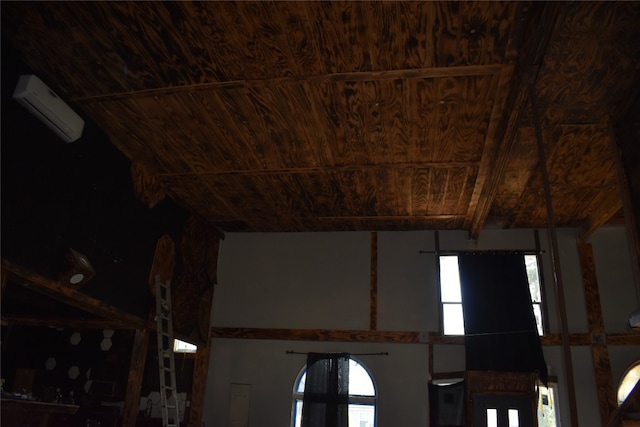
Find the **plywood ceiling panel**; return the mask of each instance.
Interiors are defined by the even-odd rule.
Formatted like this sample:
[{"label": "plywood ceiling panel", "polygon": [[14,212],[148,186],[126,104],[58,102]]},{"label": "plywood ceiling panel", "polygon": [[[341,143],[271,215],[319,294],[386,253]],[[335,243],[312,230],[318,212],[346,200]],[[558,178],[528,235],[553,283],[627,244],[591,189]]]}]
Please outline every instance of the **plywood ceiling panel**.
[{"label": "plywood ceiling panel", "polygon": [[103,129],[113,144],[152,176],[169,196],[224,231],[289,231],[459,229],[470,225],[501,228],[544,227],[547,222],[534,128],[528,102],[518,120],[522,86],[531,77],[538,96],[546,155],[558,224],[579,227],[606,211],[600,204],[610,202],[618,186],[612,142],[607,129],[632,106],[640,85],[640,3],[628,2],[360,2],[221,2],[9,2],[3,4],[2,38],[23,57],[26,63],[67,101]]}]

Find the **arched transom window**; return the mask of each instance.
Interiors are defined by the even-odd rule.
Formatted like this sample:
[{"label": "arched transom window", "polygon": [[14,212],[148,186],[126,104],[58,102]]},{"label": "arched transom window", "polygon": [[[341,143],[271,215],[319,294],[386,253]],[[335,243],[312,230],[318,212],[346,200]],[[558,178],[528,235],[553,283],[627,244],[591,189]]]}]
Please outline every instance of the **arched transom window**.
[{"label": "arched transom window", "polygon": [[618,405],[622,404],[640,379],[640,361],[636,361],[632,366],[628,368],[619,386],[617,395]]},{"label": "arched transom window", "polygon": [[[350,358],[349,363],[349,427],[375,427],[376,403],[376,392],[374,383],[372,377],[363,365],[357,360]],[[301,427],[303,400],[306,376],[306,367],[301,371],[296,380],[293,396],[292,421],[292,427]]]}]

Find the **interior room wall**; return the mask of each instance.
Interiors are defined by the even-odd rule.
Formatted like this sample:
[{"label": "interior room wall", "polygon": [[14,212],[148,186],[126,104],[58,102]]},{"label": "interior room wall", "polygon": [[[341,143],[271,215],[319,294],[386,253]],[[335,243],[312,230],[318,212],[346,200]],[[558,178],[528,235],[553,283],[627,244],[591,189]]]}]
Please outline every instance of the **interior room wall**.
[{"label": "interior room wall", "polygon": [[[218,269],[219,281],[215,291],[212,313],[212,327],[348,329],[367,330],[369,325],[371,236],[370,232],[337,232],[333,233],[253,234],[229,233],[221,243]],[[228,339],[212,339],[204,418],[205,426],[228,426],[231,384],[249,384],[251,389],[248,410],[249,425],[290,425],[293,385],[305,363],[304,356],[286,354],[286,350],[363,353],[384,351],[390,355],[361,357],[361,361],[373,376],[378,392],[377,427],[428,426],[429,349],[427,344],[387,344]],[[377,244],[378,330],[438,332],[437,271],[435,261],[435,232],[378,232]],[[628,331],[623,325],[630,311],[628,302],[620,311],[614,308],[619,294],[635,299],[634,283],[620,283],[626,273],[613,273],[610,268],[630,270],[630,263],[621,253],[626,246],[624,229],[604,230],[596,232],[592,240],[606,325],[618,331]],[[588,332],[575,229],[560,229],[558,233],[559,253],[565,289],[570,332]],[[466,232],[438,232],[440,250],[489,249],[535,249],[534,230],[486,230],[477,242],[469,241]],[[599,425],[599,416],[592,358],[588,346],[572,348],[574,376],[580,377],[576,385],[580,426]],[[544,346],[545,357],[551,374],[558,377],[560,417],[568,420],[568,399],[561,346]],[[433,347],[433,372],[464,371],[464,346],[438,344]],[[539,231],[542,260],[548,303],[554,303],[553,269],[546,230]],[[611,348],[613,380],[622,374],[639,349],[630,346]],[[555,307],[550,304],[551,332],[560,331]],[[608,262],[602,253],[619,253],[614,262]]]}]

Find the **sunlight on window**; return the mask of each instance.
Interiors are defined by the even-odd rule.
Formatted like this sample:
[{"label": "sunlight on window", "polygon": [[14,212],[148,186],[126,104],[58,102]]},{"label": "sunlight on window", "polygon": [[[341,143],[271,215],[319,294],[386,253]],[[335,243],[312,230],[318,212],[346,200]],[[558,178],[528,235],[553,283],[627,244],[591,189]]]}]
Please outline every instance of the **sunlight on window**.
[{"label": "sunlight on window", "polygon": [[463,315],[461,291],[458,262],[458,257],[454,255],[449,256],[440,256],[440,286],[442,306],[443,324],[443,333],[446,335],[464,335],[464,319]]},{"label": "sunlight on window", "polygon": [[526,269],[529,285],[529,287],[533,310],[539,335],[542,336],[544,334],[543,325],[543,321],[541,305],[542,301],[541,294],[541,289],[538,264],[538,259],[536,255],[524,255]]},{"label": "sunlight on window", "polygon": [[175,338],[174,343],[174,352],[179,353],[195,353],[197,350],[197,346],[194,345],[180,340]]},{"label": "sunlight on window", "polygon": [[538,267],[537,256],[533,255],[525,255],[524,257],[527,274],[528,278],[529,286],[531,297],[532,302],[541,302],[541,297],[539,276]]},{"label": "sunlight on window", "polygon": [[464,326],[464,320],[462,304],[461,303],[455,304],[448,303],[443,305],[443,321],[444,319],[443,331],[445,335],[464,335],[465,331]]},{"label": "sunlight on window", "polygon": [[486,411],[487,419],[487,424],[486,422],[487,427],[498,427],[497,416],[497,409],[492,408],[488,408]]},{"label": "sunlight on window", "polygon": [[[349,426],[368,427],[374,427],[375,423],[375,387],[372,378],[364,367],[354,359],[350,359],[349,364]],[[303,401],[306,378],[306,368],[297,383],[294,394],[294,398],[292,424],[295,427],[301,427],[302,415]]]},{"label": "sunlight on window", "polygon": [[640,378],[640,360],[632,368],[628,370],[623,379],[618,389],[617,399],[618,401],[618,405],[621,405],[633,389]]},{"label": "sunlight on window", "polygon": [[519,427],[519,411],[516,409],[508,409],[508,423],[509,427]]},{"label": "sunlight on window", "polygon": [[374,396],[375,394],[374,384],[369,374],[357,361],[350,359],[349,374],[349,395],[368,396]]},{"label": "sunlight on window", "polygon": [[[446,335],[464,335],[464,320],[462,302],[458,259],[458,255],[445,255],[439,257],[440,267],[440,295],[442,307],[443,325],[443,333]],[[544,334],[543,323],[542,304],[540,280],[538,264],[538,259],[536,255],[525,255],[524,258],[532,304],[533,312],[536,322],[538,332],[539,336]]]},{"label": "sunlight on window", "polygon": [[[373,382],[367,371],[358,362],[353,359],[349,359],[349,395],[366,396],[375,396],[375,391]],[[296,391],[298,393],[304,393],[306,378],[306,369],[299,381]]]},{"label": "sunlight on window", "polygon": [[441,298],[442,302],[451,302],[460,303],[462,302],[461,295],[461,291],[459,273],[458,260],[458,256],[440,256],[440,272]]}]

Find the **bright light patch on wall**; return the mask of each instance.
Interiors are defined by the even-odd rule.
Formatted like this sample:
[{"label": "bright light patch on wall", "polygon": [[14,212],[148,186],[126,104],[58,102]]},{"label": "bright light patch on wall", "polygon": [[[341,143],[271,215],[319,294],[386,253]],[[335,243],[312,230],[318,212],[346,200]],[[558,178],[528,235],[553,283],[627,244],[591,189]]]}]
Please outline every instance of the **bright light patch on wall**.
[{"label": "bright light patch on wall", "polygon": [[618,399],[618,405],[621,405],[626,399],[635,386],[640,380],[640,361],[639,361],[628,370],[624,376],[622,381],[618,389],[617,397]]},{"label": "bright light patch on wall", "polygon": [[197,346],[180,340],[178,339],[174,339],[174,352],[181,353],[195,353],[197,350]]}]

